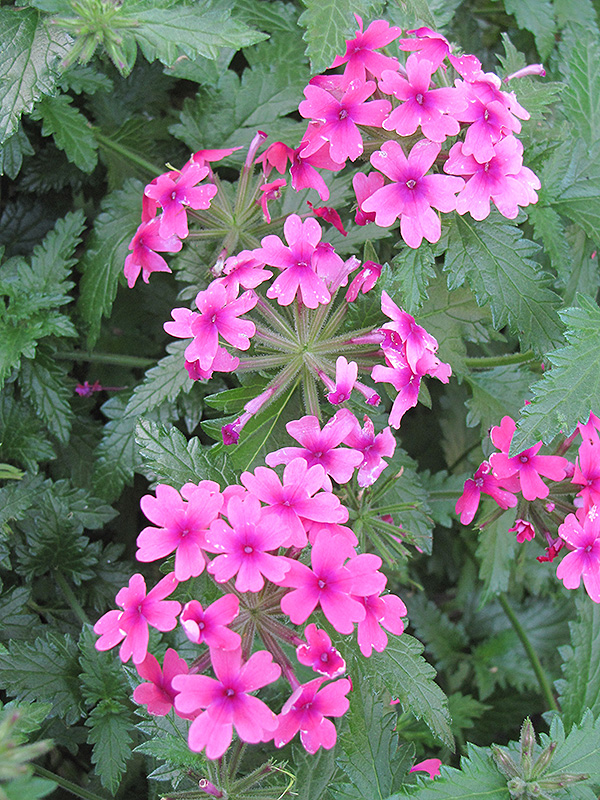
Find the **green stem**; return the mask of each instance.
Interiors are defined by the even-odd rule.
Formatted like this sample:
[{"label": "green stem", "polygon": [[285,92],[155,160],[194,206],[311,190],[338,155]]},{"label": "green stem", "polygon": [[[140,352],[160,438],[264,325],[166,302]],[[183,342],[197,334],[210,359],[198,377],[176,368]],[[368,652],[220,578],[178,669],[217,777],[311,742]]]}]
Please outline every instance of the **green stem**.
[{"label": "green stem", "polygon": [[106,353],[89,353],[85,351],[77,350],[67,350],[63,351],[57,351],[54,355],[54,359],[78,362],[101,363],[134,368],[147,368],[156,364],[156,360],[147,358],[125,355]]},{"label": "green stem", "polygon": [[127,147],[114,141],[114,140],[106,136],[96,129],[92,128],[93,135],[100,146],[106,150],[111,150],[126,158],[153,176],[157,176],[164,172],[164,168],[159,167],[139,156]]},{"label": "green stem", "polygon": [[498,356],[480,357],[469,357],[465,359],[465,365],[473,369],[480,369],[515,364],[526,363],[535,359],[535,353],[530,350],[523,353],[515,353],[503,354]]},{"label": "green stem", "polygon": [[82,798],[82,800],[105,800],[105,798],[79,786],[72,782],[55,774],[36,764],[33,764],[34,772],[41,777],[49,780],[55,783],[59,786],[77,797]]},{"label": "green stem", "polygon": [[526,632],[517,617],[513,609],[509,604],[505,593],[498,593],[498,599],[502,608],[512,625],[524,648],[535,674],[542,693],[550,709],[559,712],[560,710],[553,694],[550,682],[542,666],[538,656],[529,639]]},{"label": "green stem", "polygon": [[76,615],[84,625],[91,624],[88,616],[79,602],[70,586],[60,571],[56,570],[55,569],[54,574],[56,581],[72,609]]}]

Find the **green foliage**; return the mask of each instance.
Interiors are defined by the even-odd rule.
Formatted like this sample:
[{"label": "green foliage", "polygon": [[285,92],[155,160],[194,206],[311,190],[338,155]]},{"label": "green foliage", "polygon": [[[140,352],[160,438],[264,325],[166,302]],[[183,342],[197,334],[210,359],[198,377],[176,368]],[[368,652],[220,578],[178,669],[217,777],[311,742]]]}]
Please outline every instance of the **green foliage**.
[{"label": "green foliage", "polygon": [[568,80],[566,89],[564,93],[564,102],[565,116],[571,121],[578,133],[590,147],[600,138],[600,45],[597,28],[593,34],[590,30],[578,29],[578,46],[573,49],[567,69]]},{"label": "green foliage", "polygon": [[70,387],[67,382],[67,371],[65,367],[53,360],[50,354],[43,354],[38,352],[36,360],[24,358],[19,380],[24,396],[29,400],[48,429],[61,443],[66,444],[69,439],[73,414],[69,401],[72,394]]},{"label": "green foliage", "polygon": [[42,134],[45,136],[52,135],[58,148],[65,151],[67,158],[84,172],[92,172],[97,163],[97,143],[85,117],[75,108],[71,105],[72,99],[67,95],[62,94],[55,97],[48,97],[41,100],[37,105],[32,118],[43,120]]},{"label": "green foliage", "polygon": [[600,330],[600,311],[594,301],[578,295],[579,308],[572,308],[561,312],[561,317],[567,327],[565,334],[568,344],[546,356],[553,368],[546,371],[542,379],[532,386],[533,398],[531,404],[523,409],[511,447],[511,452],[518,452],[540,440],[549,443],[561,430],[566,436],[573,431],[578,421],[586,422],[591,411],[600,408],[600,378],[597,341]]},{"label": "green foliage", "polygon": [[479,575],[484,585],[482,603],[488,600],[493,596],[507,589],[511,571],[511,567],[517,547],[516,535],[508,531],[513,526],[515,518],[515,509],[508,509],[481,531],[477,551],[477,555],[480,566]]},{"label": "green foliage", "polygon": [[405,310],[412,314],[416,313],[428,297],[427,288],[432,278],[435,278],[436,274],[434,267],[435,261],[431,248],[424,242],[418,249],[404,247],[391,261],[392,274],[390,283],[386,283],[386,291],[393,297],[399,295],[398,301]]},{"label": "green foliage", "polygon": [[574,138],[567,146],[558,149],[545,164],[542,173],[542,181],[547,188],[547,202],[556,210],[582,227],[592,240],[596,240],[598,227],[600,220],[600,145],[588,146],[583,139]]},{"label": "green foliage", "polygon": [[571,725],[579,723],[588,707],[597,719],[600,713],[600,607],[585,598],[578,598],[576,603],[578,615],[576,620],[570,623],[571,637],[571,644],[560,649],[564,662],[562,669],[565,677],[556,683],[560,695],[559,700],[562,713],[562,720],[566,729],[570,730]]},{"label": "green foliage", "polygon": [[494,213],[483,223],[455,215],[450,231],[449,246],[445,259],[444,269],[449,272],[449,287],[453,290],[468,280],[479,305],[490,304],[494,326],[499,329],[508,323],[518,335],[523,349],[533,348],[539,352],[544,352],[561,340],[561,330],[556,311],[559,304],[559,297],[547,287],[549,278],[542,273],[531,257],[538,252],[538,246],[522,237],[520,230]]},{"label": "green foliage", "polygon": [[482,436],[486,436],[492,426],[499,425],[503,416],[508,415],[515,419],[524,401],[529,398],[529,388],[533,378],[532,373],[523,368],[511,366],[505,366],[483,371],[471,372],[466,378],[472,392],[472,398],[466,402],[469,412],[467,416],[467,424],[471,426],[480,425]]},{"label": "green foliage", "polygon": [[550,0],[505,0],[504,4],[506,12],[514,15],[520,28],[528,30],[534,34],[537,48],[541,58],[546,61],[553,48],[556,28],[554,19],[553,10]]},{"label": "green foliage", "polygon": [[101,700],[92,710],[85,723],[90,729],[88,737],[88,742],[93,745],[92,759],[103,786],[113,793],[117,790],[122,776],[132,752],[131,724],[125,713],[126,709],[122,704],[112,699]]}]

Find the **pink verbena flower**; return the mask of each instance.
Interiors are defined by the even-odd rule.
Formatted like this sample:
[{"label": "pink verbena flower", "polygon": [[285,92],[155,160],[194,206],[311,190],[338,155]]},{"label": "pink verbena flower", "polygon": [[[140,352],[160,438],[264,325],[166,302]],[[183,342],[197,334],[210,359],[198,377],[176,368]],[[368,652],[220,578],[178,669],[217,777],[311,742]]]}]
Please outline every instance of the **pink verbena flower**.
[{"label": "pink verbena flower", "polygon": [[180,675],[173,679],[173,686],[179,693],[174,700],[177,713],[191,714],[201,711],[190,727],[188,741],[190,749],[196,753],[205,749],[207,759],[220,758],[228,748],[233,736],[233,726],[242,741],[252,743],[270,740],[277,726],[277,719],[265,703],[250,693],[278,679],[281,673],[280,667],[272,662],[272,655],[266,651],[255,652],[244,665],[240,649],[234,650],[211,649],[211,658],[216,679],[201,675]]},{"label": "pink verbena flower", "polygon": [[450,46],[448,41],[443,35],[432,30],[426,27],[422,27],[418,29],[405,31],[409,34],[416,34],[416,38],[406,39],[401,39],[399,43],[399,49],[403,51],[416,51],[420,54],[422,58],[426,59],[432,63],[435,70],[441,65],[444,59],[450,52]]},{"label": "pink verbena flower", "polygon": [[573,514],[569,514],[558,530],[560,537],[564,540],[571,551],[562,559],[557,569],[557,576],[564,584],[567,589],[575,589],[579,587],[582,577],[587,593],[594,602],[600,603],[600,516],[596,507],[592,507],[591,511],[582,519]]},{"label": "pink verbena flower", "polygon": [[463,179],[436,174],[426,174],[439,154],[441,145],[421,139],[415,144],[407,158],[400,144],[395,141],[384,142],[380,150],[371,154],[371,163],[393,181],[378,190],[363,202],[362,209],[366,212],[375,212],[377,226],[388,227],[399,217],[402,237],[409,247],[417,248],[424,238],[433,243],[439,240],[441,233],[441,224],[438,215],[434,213],[433,208],[446,212],[454,210],[456,205],[455,195],[464,185]]},{"label": "pink verbena flower", "polygon": [[583,498],[586,510],[593,505],[600,505],[600,440],[595,430],[593,430],[593,436],[586,437],[579,447],[577,459],[572,479],[572,483],[582,486],[577,495]]},{"label": "pink verbena flower", "polygon": [[387,465],[384,458],[392,456],[395,452],[396,440],[389,427],[375,435],[373,422],[368,416],[364,415],[364,426],[361,430],[359,421],[355,418],[352,428],[345,438],[344,443],[361,453],[364,459],[358,466],[358,473],[357,478],[359,486],[364,487],[372,485],[381,474]]},{"label": "pink verbena flower", "polygon": [[400,598],[392,594],[383,595],[374,594],[360,598],[365,610],[365,619],[358,622],[357,639],[362,655],[366,657],[370,657],[374,648],[377,652],[382,652],[388,644],[388,638],[383,628],[397,635],[402,635],[404,628],[402,617],[407,616],[407,608]]},{"label": "pink verbena flower", "polygon": [[463,110],[466,106],[466,101],[456,87],[430,88],[431,78],[436,69],[436,65],[421,57],[414,54],[409,56],[406,64],[407,78],[400,76],[397,72],[384,71],[379,86],[380,90],[395,97],[403,102],[395,108],[383,122],[382,127],[388,131],[395,131],[402,136],[414,134],[420,125],[423,135],[429,140],[442,143],[449,136],[455,136],[459,131],[460,125],[453,115],[456,111]]},{"label": "pink verbena flower", "polygon": [[209,174],[209,168],[201,165],[193,159],[186,164],[177,177],[173,177],[173,172],[165,173],[146,186],[144,192],[145,196],[155,201],[164,210],[159,219],[159,232],[163,239],[175,235],[185,239],[188,234],[188,228],[186,207],[197,209],[209,209],[211,200],[217,192],[217,187],[213,184],[208,184],[201,187],[196,186]]},{"label": "pink verbena flower", "polygon": [[220,518],[212,524],[208,540],[213,552],[218,554],[208,567],[208,571],[213,574],[217,582],[222,583],[237,575],[235,587],[238,592],[258,592],[264,587],[264,577],[276,583],[281,581],[290,567],[283,558],[273,554],[288,537],[288,533],[285,529],[273,527],[265,520],[259,500],[251,494],[244,498],[232,497],[227,506],[227,515],[230,525]]},{"label": "pink verbena flower", "polygon": [[155,251],[166,252],[179,252],[183,244],[177,236],[171,235],[165,238],[159,234],[160,219],[156,218],[142,223],[139,227],[129,245],[128,249],[133,252],[125,258],[124,272],[129,288],[133,287],[141,271],[144,282],[148,284],[150,273],[155,272],[172,272],[165,260]]},{"label": "pink verbena flower", "polygon": [[522,543],[526,541],[532,541],[535,537],[535,530],[531,522],[521,519],[516,519],[513,527],[509,529],[509,532],[516,532],[517,536],[517,542]]},{"label": "pink verbena flower", "polygon": [[346,695],[352,689],[349,679],[340,679],[320,689],[326,678],[320,677],[298,687],[284,705],[281,713],[278,718],[278,726],[274,736],[275,747],[281,747],[291,740],[299,730],[302,746],[313,755],[319,748],[330,749],[336,744],[336,727],[327,717],[339,717],[344,715],[350,706]]},{"label": "pink verbena flower", "polygon": [[431,758],[415,764],[408,772],[415,772],[420,771],[427,772],[432,781],[435,777],[439,776],[442,763],[440,759],[436,758]]},{"label": "pink verbena flower", "polygon": [[381,346],[384,351],[393,351],[397,353],[403,353],[410,368],[414,373],[418,361],[426,351],[436,353],[438,349],[438,341],[421,326],[417,324],[413,316],[396,305],[385,291],[382,291],[381,308],[383,313],[390,318],[390,322],[383,325],[380,330],[384,336]]},{"label": "pink verbena flower", "polygon": [[304,634],[307,642],[299,645],[296,649],[296,654],[299,662],[326,676],[331,680],[340,676],[346,671],[346,663],[339,653],[333,646],[331,640],[326,631],[317,628],[316,624],[312,623],[306,627]]},{"label": "pink verbena flower", "polygon": [[308,415],[298,420],[294,420],[286,424],[286,431],[303,446],[299,447],[285,447],[266,455],[265,461],[271,468],[281,464],[288,464],[295,458],[304,458],[309,468],[319,463],[325,471],[322,487],[328,491],[333,491],[330,476],[339,484],[347,483],[352,477],[355,468],[362,460],[362,454],[348,448],[339,447],[353,427],[354,416],[350,411],[343,410],[330,419],[321,431],[318,419],[314,416]]},{"label": "pink verbena flower", "polygon": [[156,498],[146,494],[140,501],[141,508],[147,518],[160,527],[145,527],[137,538],[138,549],[136,556],[139,561],[150,562],[166,556],[175,551],[175,560],[174,573],[178,581],[185,581],[202,573],[206,564],[203,552],[206,542],[206,534],[211,523],[218,515],[223,503],[223,496],[204,487],[198,487],[191,497],[189,501],[183,500],[178,491],[169,485],[159,484],[156,488]]},{"label": "pink verbena flower", "polygon": [[382,266],[372,261],[365,261],[362,268],[352,281],[347,291],[345,298],[346,302],[353,302],[357,299],[359,292],[365,294],[371,290],[375,285],[381,274]]},{"label": "pink verbena flower", "polygon": [[310,201],[307,201],[308,206],[309,205],[316,217],[323,219],[330,224],[344,236],[347,236],[347,232],[344,227],[340,216],[336,209],[332,207],[323,206],[319,207],[314,207]]},{"label": "pink verbena flower", "polygon": [[128,586],[121,589],[116,596],[115,601],[123,610],[112,610],[103,615],[95,624],[93,631],[101,636],[96,643],[96,649],[103,651],[110,649],[122,641],[119,656],[125,664],[132,656],[134,664],[140,664],[146,657],[149,638],[148,626],[150,625],[160,631],[169,631],[175,628],[181,607],[180,602],[163,600],[177,588],[178,582],[173,573],[167,574],[147,595],[145,580],[139,572],[131,577]]},{"label": "pink verbena flower", "polygon": [[520,483],[517,476],[513,476],[505,480],[501,481],[494,476],[489,462],[484,461],[476,471],[473,479],[469,479],[465,482],[462,495],[457,501],[454,512],[460,516],[460,520],[463,525],[467,525],[472,522],[479,505],[481,494],[489,494],[501,508],[505,509],[517,506],[517,499],[514,493],[520,491]]},{"label": "pink verbena flower", "polygon": [[327,201],[330,195],[329,190],[322,176],[317,172],[317,168],[337,171],[341,169],[343,165],[334,161],[329,154],[329,144],[325,141],[319,150],[306,157],[300,155],[308,143],[308,139],[304,139],[298,148],[294,151],[290,171],[292,187],[297,191],[304,189],[313,188],[319,195],[322,201]]},{"label": "pink verbena flower", "polygon": [[247,289],[254,289],[273,276],[273,272],[264,269],[264,263],[254,256],[253,251],[244,250],[235,255],[226,259],[223,268],[223,275],[217,280],[225,286],[233,285],[235,294],[239,289],[240,285]]},{"label": "pink verbena flower", "polygon": [[354,39],[346,40],[346,53],[342,56],[336,56],[332,64],[332,69],[346,64],[344,72],[344,81],[346,85],[353,81],[364,83],[368,72],[372,75],[379,78],[384,69],[393,70],[399,68],[397,59],[380,54],[375,51],[388,45],[401,34],[401,28],[394,26],[390,26],[386,20],[376,20],[370,23],[367,30],[363,32],[363,22],[360,16],[354,14],[359,26]]},{"label": "pink verbena flower", "polygon": [[327,396],[328,401],[332,404],[336,405],[346,401],[350,398],[352,390],[356,381],[358,373],[358,365],[354,362],[348,362],[344,356],[339,356],[336,362],[336,378],[335,385]]},{"label": "pink verbena flower", "polygon": [[281,188],[286,185],[285,179],[276,179],[276,180],[258,187],[261,193],[261,197],[257,201],[262,208],[264,221],[270,224],[271,218],[268,208],[268,203],[270,200],[279,199],[281,195]]},{"label": "pink verbena flower", "polygon": [[328,492],[319,492],[325,477],[325,471],[319,463],[309,467],[305,459],[296,457],[285,466],[282,483],[274,471],[265,467],[257,467],[253,474],[245,471],[241,476],[241,482],[246,488],[267,506],[263,511],[267,523],[285,529],[288,535],[282,545],[287,546],[304,547],[307,542],[307,534],[302,520],[310,520],[318,522],[345,522],[348,518],[348,511],[340,503],[338,497]]},{"label": "pink verbena flower", "polygon": [[378,172],[372,172],[367,175],[361,172],[357,172],[353,177],[352,181],[357,201],[357,210],[355,216],[355,223],[362,226],[375,221],[376,215],[374,211],[366,213],[362,208],[364,201],[384,186],[385,180],[382,174]]},{"label": "pink verbena flower", "polygon": [[456,210],[461,215],[468,211],[475,220],[486,219],[490,212],[490,200],[494,203],[503,216],[512,219],[517,216],[519,208],[537,202],[538,197],[535,190],[541,188],[541,183],[534,173],[522,164],[523,144],[512,135],[504,138],[492,146],[493,156],[484,163],[480,163],[471,155],[465,155],[462,143],[458,142],[450,149],[449,158],[444,167],[445,172],[469,178],[457,197]]},{"label": "pink verbena flower", "polygon": [[204,643],[211,648],[219,648],[227,650],[235,650],[241,646],[241,638],[239,634],[227,627],[239,613],[239,598],[231,593],[219,598],[204,610],[198,600],[192,600],[184,605],[180,618],[180,622],[189,640],[197,644]]},{"label": "pink verbena flower", "polygon": [[176,692],[172,686],[172,681],[175,676],[188,673],[188,666],[185,660],[179,657],[178,653],[173,648],[168,648],[165,654],[162,671],[156,658],[148,653],[145,658],[137,667],[138,674],[145,682],[138,685],[133,691],[133,699],[136,703],[147,706],[148,713],[159,716],[164,716],[173,708]]}]

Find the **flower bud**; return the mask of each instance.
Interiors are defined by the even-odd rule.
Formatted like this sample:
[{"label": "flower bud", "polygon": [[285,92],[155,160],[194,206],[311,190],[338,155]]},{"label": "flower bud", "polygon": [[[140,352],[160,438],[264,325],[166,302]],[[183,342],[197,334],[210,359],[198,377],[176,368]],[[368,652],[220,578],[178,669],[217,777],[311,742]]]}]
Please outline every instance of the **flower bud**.
[{"label": "flower bud", "polygon": [[519,770],[516,764],[510,755],[504,750],[496,745],[492,745],[491,748],[494,761],[499,770],[508,778],[515,778],[519,777]]}]

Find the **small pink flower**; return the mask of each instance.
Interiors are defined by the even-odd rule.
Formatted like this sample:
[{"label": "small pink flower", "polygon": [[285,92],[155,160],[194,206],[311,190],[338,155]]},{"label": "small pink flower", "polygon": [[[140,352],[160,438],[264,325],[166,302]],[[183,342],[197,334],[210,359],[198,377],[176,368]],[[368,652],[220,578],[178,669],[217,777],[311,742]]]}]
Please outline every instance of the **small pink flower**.
[{"label": "small pink flower", "polygon": [[326,678],[320,677],[298,687],[284,705],[281,713],[278,718],[278,726],[274,736],[275,747],[281,747],[291,740],[299,730],[302,746],[313,755],[320,747],[331,749],[336,743],[336,727],[327,717],[339,717],[346,713],[349,707],[349,702],[345,695],[352,689],[349,679],[340,679],[320,689]]},{"label": "small pink flower", "polygon": [[314,207],[310,201],[306,202],[311,208],[316,217],[323,219],[339,231],[343,236],[347,236],[347,232],[344,228],[339,213],[334,208],[325,206],[319,207]]},{"label": "small pink flower", "polygon": [[164,716],[173,708],[174,700],[176,693],[172,686],[172,681],[175,676],[188,673],[188,666],[185,660],[179,657],[177,652],[173,648],[168,648],[165,655],[162,671],[156,658],[152,654],[147,654],[145,659],[137,667],[138,675],[147,682],[142,683],[135,688],[133,694],[133,700],[140,705],[146,705],[149,713],[153,715]]},{"label": "small pink flower", "polygon": [[329,402],[336,405],[346,401],[350,398],[353,387],[356,381],[358,373],[358,367],[356,362],[348,362],[344,356],[339,356],[336,362],[336,380],[334,389],[326,396]]},{"label": "small pink flower", "polygon": [[363,209],[363,205],[364,201],[384,186],[385,180],[382,174],[378,172],[372,172],[367,175],[361,172],[357,172],[353,177],[352,181],[357,201],[357,210],[355,216],[355,224],[362,226],[375,221],[376,215],[374,211],[366,213]]},{"label": "small pink flower", "polygon": [[144,192],[145,196],[155,201],[164,210],[159,218],[159,232],[163,239],[175,235],[185,239],[188,234],[188,228],[186,207],[197,209],[209,209],[211,200],[217,192],[217,187],[213,184],[208,184],[201,187],[196,186],[209,174],[209,168],[199,164],[194,160],[190,160],[177,176],[173,178],[173,172],[163,174],[146,186]]},{"label": "small pink flower", "polygon": [[362,453],[363,459],[359,465],[357,478],[359,486],[364,487],[372,485],[388,464],[384,459],[393,455],[396,447],[396,440],[389,427],[375,435],[373,422],[368,416],[364,414],[364,426],[361,430],[360,424],[355,417],[353,427],[344,440],[345,444]]},{"label": "small pink flower", "polygon": [[489,494],[501,508],[505,509],[517,506],[517,497],[512,493],[520,491],[520,483],[517,476],[513,476],[503,481],[498,480],[492,473],[490,462],[484,461],[476,471],[473,479],[469,479],[465,482],[462,495],[457,501],[455,508],[455,513],[460,515],[460,520],[463,525],[467,525],[472,522],[479,505],[481,494]]},{"label": "small pink flower", "polygon": [[241,646],[241,636],[227,627],[237,616],[239,612],[239,600],[234,594],[227,594],[220,598],[204,609],[198,601],[192,600],[184,606],[180,619],[181,624],[189,640],[197,644],[204,643],[211,648],[219,648],[227,650],[235,650]]},{"label": "small pink flower", "polygon": [[415,764],[409,771],[410,772],[422,771],[427,772],[432,781],[435,777],[439,776],[442,763],[440,759],[435,758],[431,758]]},{"label": "small pink flower", "polygon": [[345,671],[346,665],[344,660],[333,646],[330,638],[326,632],[317,628],[316,624],[312,623],[306,627],[304,632],[307,642],[299,645],[296,650],[298,661],[305,666],[310,666],[313,670],[333,679],[342,675]]},{"label": "small pink flower", "polygon": [[299,155],[309,141],[305,139],[293,153],[292,163],[290,169],[292,187],[297,191],[304,189],[313,188],[319,195],[322,201],[327,201],[329,197],[329,190],[322,176],[318,173],[316,168],[337,171],[341,169],[343,165],[334,161],[329,154],[329,143],[324,141],[319,150],[306,157]]},{"label": "small pink flower", "polygon": [[448,41],[443,35],[432,30],[426,27],[422,27],[418,29],[405,31],[409,34],[416,34],[417,38],[407,39],[401,39],[399,43],[400,50],[407,51],[415,51],[433,64],[435,70],[441,65],[444,59],[450,52],[450,46]]},{"label": "small pink flower", "polygon": [[260,186],[261,196],[257,202],[258,202],[262,209],[265,222],[270,223],[271,221],[271,217],[268,208],[268,203],[270,200],[279,199],[281,195],[280,189],[287,184],[284,179],[277,179],[274,181]]},{"label": "small pink flower", "polygon": [[353,302],[357,299],[359,292],[365,294],[371,290],[375,285],[381,274],[382,266],[371,261],[365,261],[362,268],[352,281],[347,291],[345,298],[347,302]]},{"label": "small pink flower", "polygon": [[526,541],[532,541],[535,537],[535,530],[531,522],[521,519],[516,519],[514,527],[509,529],[509,532],[517,532],[517,542],[522,543]]},{"label": "small pink flower", "polygon": [[600,516],[595,506],[590,511],[581,522],[574,514],[569,514],[558,530],[560,537],[564,540],[571,551],[562,560],[557,569],[557,577],[562,580],[566,589],[575,589],[579,587],[582,577],[587,593],[594,602],[600,603]]},{"label": "small pink flower", "polygon": [[141,271],[144,282],[148,284],[150,273],[155,272],[171,272],[165,260],[155,251],[166,252],[179,252],[182,247],[182,241],[175,235],[171,235],[165,238],[159,234],[159,217],[142,222],[130,243],[128,249],[133,252],[125,258],[124,272],[129,288],[133,287]]},{"label": "small pink flower", "polygon": [[401,28],[394,26],[390,26],[388,22],[383,20],[376,20],[370,23],[367,30],[363,32],[363,22],[360,16],[355,14],[359,26],[354,39],[346,40],[346,53],[342,56],[336,56],[332,65],[332,69],[346,64],[344,75],[344,82],[347,86],[352,81],[365,82],[368,71],[371,75],[379,78],[384,69],[398,69],[397,59],[386,56],[375,51],[388,45],[401,34]]},{"label": "small pink flower", "polygon": [[374,594],[360,598],[366,612],[364,620],[358,622],[357,639],[362,655],[366,657],[370,657],[374,648],[377,652],[382,652],[388,644],[388,638],[383,628],[397,635],[402,635],[404,628],[402,617],[407,616],[407,608],[400,598],[392,594],[383,595]]}]

